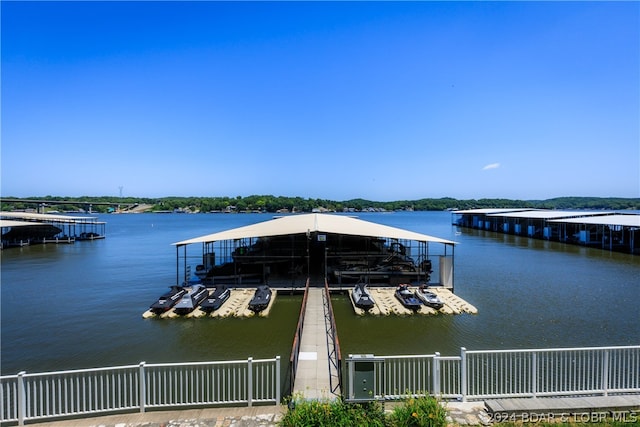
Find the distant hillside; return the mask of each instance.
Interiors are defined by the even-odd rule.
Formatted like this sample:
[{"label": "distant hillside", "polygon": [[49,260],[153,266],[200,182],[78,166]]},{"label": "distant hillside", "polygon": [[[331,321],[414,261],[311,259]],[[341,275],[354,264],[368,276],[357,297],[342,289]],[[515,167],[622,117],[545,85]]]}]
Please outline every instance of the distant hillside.
[{"label": "distant hillside", "polygon": [[[404,200],[385,202],[357,199],[343,201],[267,195],[253,195],[245,197],[165,197],[157,199],[128,197],[122,198],[105,196],[99,197],[64,197],[52,196],[23,198],[3,197],[0,201],[1,210],[11,210],[34,209],[39,203],[51,204],[48,208],[60,211],[85,211],[90,203],[105,203],[101,205],[92,205],[92,212],[107,212],[115,206],[136,204],[144,207],[146,211],[217,212],[240,212],[249,211],[272,212],[353,211],[376,210],[392,211],[401,210],[415,210],[419,211],[457,209],[490,208],[530,208],[563,209],[616,210],[640,210],[640,198],[562,197],[543,200],[483,199],[468,199],[462,200],[451,198]],[[27,199],[38,203],[26,203]]]}]

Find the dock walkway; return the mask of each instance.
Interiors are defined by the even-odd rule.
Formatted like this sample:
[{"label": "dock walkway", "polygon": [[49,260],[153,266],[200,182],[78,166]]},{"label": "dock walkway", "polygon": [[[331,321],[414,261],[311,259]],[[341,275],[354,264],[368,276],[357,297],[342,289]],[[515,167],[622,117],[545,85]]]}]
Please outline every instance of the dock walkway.
[{"label": "dock walkway", "polygon": [[329,358],[330,350],[328,345],[326,320],[324,312],[323,288],[309,287],[308,294],[299,354],[297,370],[294,383],[293,396],[308,399],[332,399],[331,391]]}]

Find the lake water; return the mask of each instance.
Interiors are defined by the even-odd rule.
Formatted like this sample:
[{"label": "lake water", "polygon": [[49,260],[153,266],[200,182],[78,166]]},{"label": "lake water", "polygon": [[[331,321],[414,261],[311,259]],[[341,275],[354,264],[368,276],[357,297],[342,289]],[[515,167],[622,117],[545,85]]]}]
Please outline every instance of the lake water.
[{"label": "lake water", "polygon": [[[279,294],[268,318],[143,319],[141,315],[156,298],[176,281],[176,249],[171,243],[272,218],[267,214],[137,214],[133,215],[99,215],[106,224],[107,239],[70,245],[39,245],[1,251],[1,374],[14,374],[22,370],[30,372],[156,362],[169,362],[281,357],[288,361],[302,297]],[[380,355],[441,353],[445,355],[457,355],[461,346],[471,350],[492,349],[621,345],[640,344],[640,257],[582,247],[454,227],[449,212],[360,213],[359,218],[457,241],[455,252],[455,292],[478,308],[478,315],[381,317],[354,315],[347,295],[332,296],[342,354],[369,353]]]}]

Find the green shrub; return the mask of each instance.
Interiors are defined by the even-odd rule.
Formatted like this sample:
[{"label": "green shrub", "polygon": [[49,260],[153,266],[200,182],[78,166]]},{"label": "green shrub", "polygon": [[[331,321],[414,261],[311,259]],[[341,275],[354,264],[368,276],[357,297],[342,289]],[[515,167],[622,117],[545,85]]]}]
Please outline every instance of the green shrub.
[{"label": "green shrub", "polygon": [[640,426],[640,421],[633,417],[633,419],[626,421],[605,420],[601,422],[586,423],[580,422],[540,422],[524,423],[520,421],[516,422],[506,422],[494,423],[492,427],[522,427],[526,425],[530,425],[533,427],[636,427]]},{"label": "green shrub", "polygon": [[382,405],[376,402],[355,404],[346,403],[341,400],[314,400],[292,399],[294,405],[290,405],[290,410],[284,415],[279,424],[283,427],[320,427],[324,426],[339,427],[350,427],[354,426],[363,427],[408,427],[412,426],[421,427],[446,427],[446,411],[435,398],[428,396],[415,398],[411,397],[396,407],[389,415],[385,415]]},{"label": "green shrub", "polygon": [[447,425],[446,418],[447,414],[445,408],[441,406],[439,401],[435,398],[430,396],[424,397],[410,397],[401,405],[395,407],[392,413],[388,416],[389,425],[393,427],[443,427]]},{"label": "green shrub", "polygon": [[381,405],[375,403],[353,404],[349,404],[338,399],[333,401],[325,400],[294,400],[295,406],[284,415],[279,424],[283,427],[317,427],[328,426],[345,427],[360,426],[385,427],[385,417]]}]

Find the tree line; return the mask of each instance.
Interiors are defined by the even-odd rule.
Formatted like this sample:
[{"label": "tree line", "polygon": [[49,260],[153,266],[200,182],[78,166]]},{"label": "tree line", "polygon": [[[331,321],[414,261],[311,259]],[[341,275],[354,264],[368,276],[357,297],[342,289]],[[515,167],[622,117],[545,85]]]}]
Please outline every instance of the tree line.
[{"label": "tree line", "polygon": [[[151,205],[149,211],[156,212],[168,211],[195,212],[243,212],[250,211],[275,213],[279,211],[298,212],[310,212],[317,209],[337,212],[375,210],[393,211],[404,210],[427,211],[455,209],[500,208],[577,209],[612,210],[640,210],[640,198],[596,197],[561,197],[543,200],[526,200],[495,198],[470,199],[440,198],[427,198],[415,200],[381,201],[374,201],[363,199],[354,199],[342,201],[323,199],[266,195],[252,195],[244,197],[182,197],[172,196],[160,198],[145,198],[102,196],[69,197],[49,196],[24,198],[24,200],[36,200],[40,203],[67,201],[70,203],[51,205],[51,209],[62,211],[78,211],[87,210],[87,206],[92,203],[107,203],[112,205],[92,205],[92,212],[107,213],[117,206],[136,205]],[[24,202],[19,198],[10,197],[11,201],[1,200],[1,209],[6,211],[34,208],[34,204]]]}]

